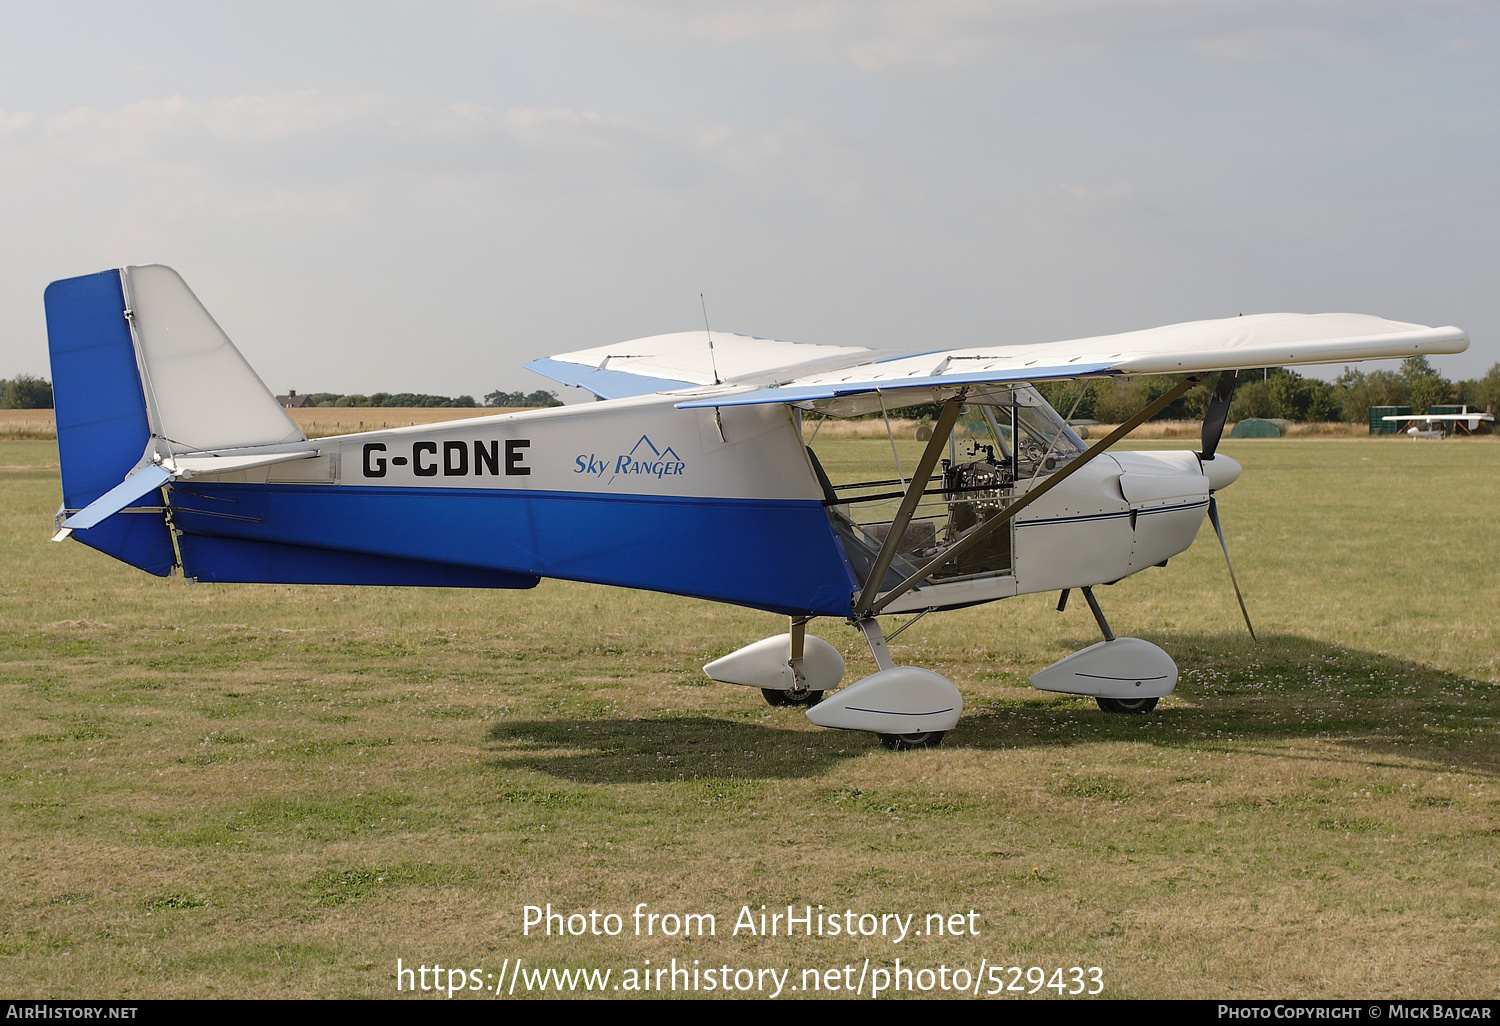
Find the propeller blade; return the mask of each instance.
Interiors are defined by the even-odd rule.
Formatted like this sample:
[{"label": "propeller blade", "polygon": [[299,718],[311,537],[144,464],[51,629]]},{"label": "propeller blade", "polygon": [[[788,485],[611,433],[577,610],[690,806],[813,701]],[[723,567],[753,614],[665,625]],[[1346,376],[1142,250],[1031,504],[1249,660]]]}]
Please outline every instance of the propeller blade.
[{"label": "propeller blade", "polygon": [[1202,428],[1202,441],[1203,449],[1199,456],[1203,460],[1212,460],[1224,429],[1237,378],[1237,370],[1225,370],[1219,374],[1205,417]]},{"label": "propeller blade", "polygon": [[1223,550],[1238,603],[1250,634],[1253,640],[1257,640],[1237,580],[1227,548],[1224,535],[1218,514],[1215,496],[1211,493],[1209,499],[1208,515],[1217,535]]}]

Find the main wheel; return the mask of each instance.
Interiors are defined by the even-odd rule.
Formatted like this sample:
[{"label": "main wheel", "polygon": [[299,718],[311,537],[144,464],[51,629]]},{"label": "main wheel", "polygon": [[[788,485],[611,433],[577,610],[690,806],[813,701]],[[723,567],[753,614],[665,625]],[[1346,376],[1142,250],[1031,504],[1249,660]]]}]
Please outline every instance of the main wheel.
[{"label": "main wheel", "polygon": [[821,702],[825,694],[823,690],[813,690],[805,689],[798,691],[790,691],[775,689],[761,689],[763,697],[768,704],[774,707],[793,706],[813,706]]},{"label": "main wheel", "polygon": [[1096,701],[1100,709],[1106,712],[1131,715],[1142,714],[1152,711],[1157,706],[1159,699],[1155,697],[1136,699],[1111,699],[1097,696]]},{"label": "main wheel", "polygon": [[936,747],[940,745],[945,735],[945,731],[928,731],[903,734],[879,734],[878,736],[883,746],[889,750],[900,751],[922,748]]}]

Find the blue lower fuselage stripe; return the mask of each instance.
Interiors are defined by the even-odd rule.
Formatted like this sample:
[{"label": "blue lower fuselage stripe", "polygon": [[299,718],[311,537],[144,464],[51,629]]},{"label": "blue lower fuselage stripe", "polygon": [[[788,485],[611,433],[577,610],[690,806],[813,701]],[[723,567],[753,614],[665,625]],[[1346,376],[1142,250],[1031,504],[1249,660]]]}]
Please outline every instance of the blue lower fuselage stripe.
[{"label": "blue lower fuselage stripe", "polygon": [[302,546],[675,593],[789,614],[848,615],[855,580],[818,500],[748,500],[491,489],[401,488],[320,485],[203,483],[191,480],[171,490],[175,524],[185,533]]}]

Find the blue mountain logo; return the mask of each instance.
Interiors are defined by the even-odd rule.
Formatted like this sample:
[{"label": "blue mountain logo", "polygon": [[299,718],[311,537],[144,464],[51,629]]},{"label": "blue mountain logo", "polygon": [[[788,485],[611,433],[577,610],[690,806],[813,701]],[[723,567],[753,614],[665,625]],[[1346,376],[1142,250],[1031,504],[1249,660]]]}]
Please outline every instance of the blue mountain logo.
[{"label": "blue mountain logo", "polygon": [[658,448],[646,435],[642,435],[633,448],[627,453],[616,457],[611,483],[616,477],[623,475],[644,475],[660,479],[669,476],[679,476],[685,471],[685,463],[671,447]]},{"label": "blue mountain logo", "polygon": [[686,463],[671,446],[659,447],[643,434],[628,452],[612,457],[602,458],[595,454],[579,455],[575,461],[575,473],[583,473],[602,478],[607,469],[611,473],[605,484],[610,484],[619,476],[647,476],[659,479],[672,476],[681,476],[685,473]]},{"label": "blue mountain logo", "polygon": [[651,458],[658,460],[668,460],[677,461],[681,459],[670,446],[660,450],[651,442],[648,436],[643,435],[629,454],[632,460],[643,459],[640,454],[643,447],[649,452]]}]

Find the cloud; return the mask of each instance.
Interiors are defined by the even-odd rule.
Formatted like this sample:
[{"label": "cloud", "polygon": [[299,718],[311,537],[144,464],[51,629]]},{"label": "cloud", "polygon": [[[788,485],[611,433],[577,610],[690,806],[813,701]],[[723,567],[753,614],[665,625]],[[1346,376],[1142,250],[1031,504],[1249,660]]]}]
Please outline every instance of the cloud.
[{"label": "cloud", "polygon": [[[267,370],[303,387],[386,388],[417,339],[441,339],[457,361],[508,369],[530,357],[695,322],[699,291],[737,328],[814,340],[879,340],[1003,328],[1032,337],[1071,335],[1239,309],[1370,305],[1368,295],[1433,293],[1431,317],[1405,299],[1391,313],[1473,327],[1492,316],[1481,281],[1493,267],[1493,190],[1482,174],[1494,139],[1490,14],[1455,29],[1456,0],[1417,4],[1212,0],[963,0],[708,4],[582,0],[513,0],[492,23],[469,26],[467,59],[380,65],[379,73],[329,72],[316,45],[266,74],[210,77],[168,73],[117,103],[118,87],[11,99],[0,117],[1,215],[14,241],[0,271],[0,328],[8,338],[43,339],[37,296],[47,280],[128,261],[178,264],[230,322],[275,324]],[[418,390],[470,389],[467,378]],[[1409,239],[1440,240],[1413,256]],[[349,340],[337,361],[328,339]]]},{"label": "cloud", "polygon": [[369,204],[383,185],[435,201],[450,189],[464,206],[487,193],[489,206],[560,194],[620,197],[623,191],[663,202],[723,183],[831,194],[854,172],[834,133],[795,120],[772,126],[748,126],[722,121],[653,126],[593,111],[568,108],[494,107],[474,103],[426,104],[374,94],[340,96],[306,91],[271,95],[243,95],[199,101],[175,96],[106,109],[79,107],[47,118],[29,113],[0,113],[0,163],[37,170],[36,188],[48,193],[63,179],[89,194],[127,196],[137,205],[155,193],[164,219],[183,218],[194,204],[228,216],[319,211],[330,217],[376,216]]},{"label": "cloud", "polygon": [[1252,61],[1308,54],[1332,58],[1398,50],[1411,45],[1413,35],[1434,35],[1450,50],[1469,50],[1476,45],[1469,28],[1486,13],[1481,0],[1431,0],[1418,4],[1392,0],[745,0],[732,4],[679,0],[641,0],[626,5],[607,0],[535,0],[540,4],[592,21],[609,22],[643,34],[776,49],[805,61],[850,65],[870,73],[968,65],[1001,57],[1027,59],[1048,53],[1099,53],[1144,46],[1176,47],[1220,59]]}]

